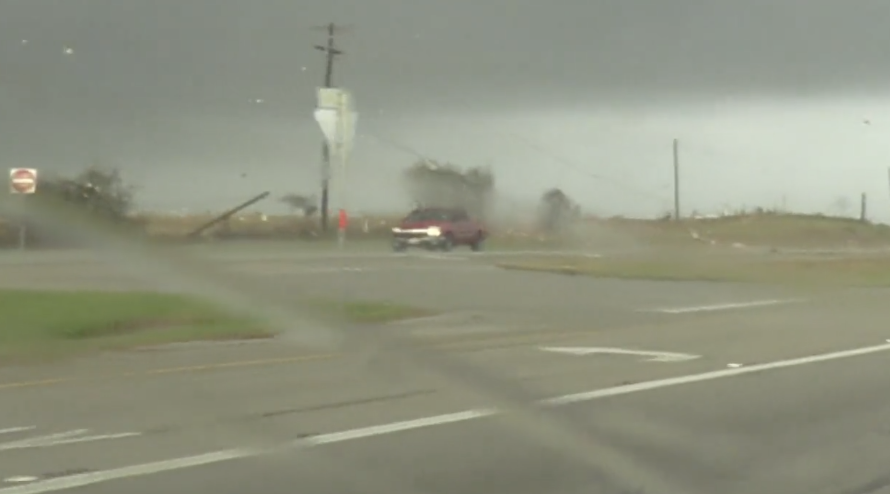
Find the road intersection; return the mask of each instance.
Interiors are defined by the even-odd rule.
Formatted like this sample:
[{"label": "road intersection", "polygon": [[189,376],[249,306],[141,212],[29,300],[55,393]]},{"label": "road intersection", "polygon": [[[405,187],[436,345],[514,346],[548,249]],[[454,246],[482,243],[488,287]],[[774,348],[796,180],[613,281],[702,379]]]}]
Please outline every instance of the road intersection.
[{"label": "road intersection", "polygon": [[[881,429],[880,412],[890,410],[882,368],[890,345],[882,316],[886,291],[843,290],[827,294],[800,294],[777,288],[730,284],[634,282],[499,271],[472,258],[459,258],[447,259],[420,256],[335,259],[243,257],[219,260],[221,266],[287,290],[314,286],[320,293],[362,298],[390,298],[475,317],[417,321],[390,328],[467,363],[522,384],[541,403],[572,404],[565,413],[649,468],[673,472],[674,489],[699,492],[801,492],[815,484],[802,475],[810,465],[815,479],[835,474],[843,486],[876,475],[877,460],[856,466],[859,477],[848,479],[830,461],[850,467],[843,453],[864,452],[890,459],[890,450],[866,438],[868,430]],[[598,480],[501,428],[490,406],[419,374],[349,354],[314,354],[280,341],[234,345],[195,345],[116,355],[34,369],[0,368],[0,433],[0,476],[0,494],[26,494],[81,487],[87,492],[157,492],[239,492],[263,478],[265,492],[289,492],[295,481],[313,492],[352,492],[355,488],[315,467],[315,456],[340,458],[343,466],[385,464],[389,477],[428,487],[423,492],[530,492],[582,492]],[[33,287],[60,286],[118,289],[132,286],[114,273],[72,261],[30,264]],[[802,433],[823,438],[838,449],[817,453],[797,447],[798,434],[788,427],[801,415],[820,419],[812,427],[798,422]],[[655,361],[621,353],[634,351],[697,357]],[[0,264],[6,285],[25,264]],[[744,491],[738,465],[750,470],[752,482]],[[324,445],[331,453],[301,454],[302,448]],[[62,433],[42,447],[20,445]],[[831,416],[848,436],[828,432]],[[788,455],[768,454],[762,444],[774,445]],[[699,424],[708,426],[708,438],[696,432]],[[483,474],[495,484],[481,488]],[[773,468],[785,460],[788,472]]]}]

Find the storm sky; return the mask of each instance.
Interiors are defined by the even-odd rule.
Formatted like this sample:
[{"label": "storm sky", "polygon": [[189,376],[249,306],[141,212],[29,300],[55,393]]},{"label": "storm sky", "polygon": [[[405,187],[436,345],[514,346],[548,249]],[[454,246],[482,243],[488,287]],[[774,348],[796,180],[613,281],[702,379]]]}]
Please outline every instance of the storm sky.
[{"label": "storm sky", "polygon": [[219,209],[260,191],[318,193],[321,134],[312,117],[316,87],[323,80],[323,55],[312,47],[324,41],[324,33],[312,28],[332,21],[352,27],[336,40],[345,53],[336,63],[334,79],[355,94],[360,117],[354,155],[349,169],[348,202],[353,209],[401,210],[408,205],[396,177],[420,155],[468,166],[491,164],[506,201],[531,201],[549,186],[560,186],[593,213],[656,216],[672,205],[671,140],[680,138],[682,208],[704,212],[758,206],[855,214],[860,192],[869,193],[871,216],[890,222],[890,139],[890,4],[885,0],[552,0],[3,0],[0,6],[0,156],[8,166],[34,166],[46,171],[74,172],[95,161],[117,166],[141,188],[139,203],[149,209]]}]

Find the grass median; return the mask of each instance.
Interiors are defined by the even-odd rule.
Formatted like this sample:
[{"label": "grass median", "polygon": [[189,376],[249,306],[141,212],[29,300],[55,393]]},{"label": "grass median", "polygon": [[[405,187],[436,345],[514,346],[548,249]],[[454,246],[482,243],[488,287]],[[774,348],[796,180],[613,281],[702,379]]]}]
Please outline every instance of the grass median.
[{"label": "grass median", "polygon": [[622,258],[618,259],[602,258],[596,259],[565,256],[556,258],[542,258],[501,262],[496,265],[504,269],[623,279],[674,281],[748,282],[806,287],[843,286],[877,287],[890,286],[890,257],[865,257],[793,259],[729,256],[693,258],[687,257],[665,258]]},{"label": "grass median", "polygon": [[[180,295],[145,292],[113,292],[0,290],[0,313],[4,317],[0,329],[0,364],[59,358],[103,350],[117,350],[184,342],[262,339],[275,336],[274,332],[257,320],[236,316],[202,301]],[[429,310],[387,302],[315,300],[306,304],[306,310],[320,317],[328,316],[354,323],[378,324],[431,315]]]}]

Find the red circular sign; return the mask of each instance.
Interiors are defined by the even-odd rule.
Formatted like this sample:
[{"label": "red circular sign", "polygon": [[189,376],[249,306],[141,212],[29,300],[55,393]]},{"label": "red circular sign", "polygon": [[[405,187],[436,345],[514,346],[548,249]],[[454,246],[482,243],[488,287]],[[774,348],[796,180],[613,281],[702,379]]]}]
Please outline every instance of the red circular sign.
[{"label": "red circular sign", "polygon": [[10,185],[13,190],[18,193],[31,193],[36,187],[36,175],[32,170],[26,169],[16,169],[11,172],[10,177]]}]

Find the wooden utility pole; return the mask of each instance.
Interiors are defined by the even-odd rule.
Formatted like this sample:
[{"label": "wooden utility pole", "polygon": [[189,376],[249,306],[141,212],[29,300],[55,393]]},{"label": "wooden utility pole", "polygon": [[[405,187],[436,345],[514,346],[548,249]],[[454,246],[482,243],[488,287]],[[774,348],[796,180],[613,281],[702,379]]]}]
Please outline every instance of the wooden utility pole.
[{"label": "wooden utility pole", "polygon": [[867,221],[867,194],[863,192],[860,199],[860,221],[865,222]]},{"label": "wooden utility pole", "polygon": [[[331,176],[330,151],[327,143],[325,140],[322,145],[322,173],[320,214],[321,228],[325,233],[328,229],[329,205],[329,185]],[[326,65],[323,85],[327,88],[333,87],[333,72],[334,60],[337,55],[343,54],[343,52],[335,47],[334,43],[335,39],[335,34],[344,28],[331,23],[323,27],[327,34],[327,41],[325,45],[315,45],[314,48],[325,53],[326,59]]]},{"label": "wooden utility pole", "polygon": [[679,180],[679,141],[675,138],[673,141],[673,160],[674,182],[674,217],[678,222],[680,219],[680,203]]}]

